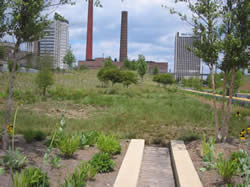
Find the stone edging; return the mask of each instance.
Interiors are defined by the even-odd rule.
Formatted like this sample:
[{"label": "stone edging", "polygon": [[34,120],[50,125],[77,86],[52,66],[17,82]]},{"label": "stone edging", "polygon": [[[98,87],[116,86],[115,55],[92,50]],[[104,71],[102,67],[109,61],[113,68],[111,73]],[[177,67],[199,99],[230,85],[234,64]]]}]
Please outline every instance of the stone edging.
[{"label": "stone edging", "polygon": [[170,150],[172,162],[173,169],[177,187],[202,187],[202,184],[198,175],[194,167],[191,159],[183,141],[181,141],[171,140],[170,145]]}]

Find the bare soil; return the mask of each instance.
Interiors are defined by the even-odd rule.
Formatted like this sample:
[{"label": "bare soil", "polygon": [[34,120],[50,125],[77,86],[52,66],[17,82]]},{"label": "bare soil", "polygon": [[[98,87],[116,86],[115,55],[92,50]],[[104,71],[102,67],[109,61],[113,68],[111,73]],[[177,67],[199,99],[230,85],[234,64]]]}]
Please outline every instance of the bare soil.
[{"label": "bare soil", "polygon": [[[61,163],[61,167],[57,169],[53,169],[53,168],[49,166],[44,169],[48,172],[48,176],[50,180],[50,187],[57,187],[64,182],[64,179],[71,175],[76,167],[80,164],[81,160],[86,162],[89,161],[98,150],[96,147],[90,147],[84,150],[79,150],[75,153],[73,158],[69,159],[65,159],[60,155],[59,150],[55,149],[52,150],[52,155],[56,155],[62,158]],[[18,136],[17,140],[15,142],[15,147],[19,149],[21,153],[27,156],[28,162],[27,167],[32,166],[39,167],[43,168],[43,158],[45,151],[46,153],[47,148],[44,144],[44,142],[36,142],[29,144],[26,143],[22,136]],[[114,171],[109,173],[103,174],[97,174],[94,180],[88,182],[87,187],[99,187],[112,186],[114,183],[120,167],[128,147],[129,141],[124,141],[121,142],[122,147],[122,151],[120,155],[115,156],[113,159],[116,163]],[[10,171],[7,171],[4,175],[0,176],[0,187],[5,187],[9,186],[10,182]],[[0,159],[4,155],[4,151],[0,149]]]},{"label": "bare soil", "polygon": [[[204,187],[206,187],[223,186],[224,184],[222,179],[217,172],[216,169],[212,169],[208,171],[202,172],[201,173],[200,168],[204,167],[202,159],[202,142],[201,140],[197,140],[190,143],[186,144],[186,147],[193,162],[195,168],[199,176]],[[225,158],[228,160],[232,152],[236,152],[242,149],[246,151],[250,154],[250,147],[249,143],[248,145],[243,144],[236,140],[234,140],[230,143],[224,143],[216,144],[215,147],[215,156],[222,152]],[[232,180],[233,185],[234,184],[242,184],[244,179],[239,176],[234,176]]]}]

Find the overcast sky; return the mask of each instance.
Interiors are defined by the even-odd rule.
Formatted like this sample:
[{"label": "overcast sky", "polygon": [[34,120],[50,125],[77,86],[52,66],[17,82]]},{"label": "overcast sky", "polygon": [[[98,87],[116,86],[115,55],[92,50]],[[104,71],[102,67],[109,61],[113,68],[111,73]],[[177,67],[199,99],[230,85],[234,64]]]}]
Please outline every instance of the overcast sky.
[{"label": "overcast sky", "polygon": [[[169,68],[173,73],[174,61],[174,40],[176,32],[184,33],[188,32],[188,33],[192,32],[192,28],[186,23],[180,20],[178,16],[174,15],[171,15],[167,9],[161,7],[162,3],[171,7],[175,7],[182,12],[188,12],[185,3],[174,4],[174,0],[126,0],[125,4],[118,0],[101,0],[103,8],[94,7],[94,23],[93,46],[93,58],[106,56],[110,56],[114,59],[115,58],[119,59],[120,36],[121,18],[121,10],[128,10],[128,55],[129,59],[137,59],[138,54],[142,54],[149,60],[169,63]],[[55,10],[69,20],[70,44],[77,60],[85,60],[86,56],[85,50],[86,46],[87,11],[88,5],[85,0],[76,0],[76,5],[71,6],[67,5],[59,8]]]}]

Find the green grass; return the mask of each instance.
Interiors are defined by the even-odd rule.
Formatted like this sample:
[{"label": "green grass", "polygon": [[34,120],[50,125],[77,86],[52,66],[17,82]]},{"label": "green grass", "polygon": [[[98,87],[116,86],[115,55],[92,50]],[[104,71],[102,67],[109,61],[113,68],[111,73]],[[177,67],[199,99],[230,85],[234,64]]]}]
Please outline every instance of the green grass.
[{"label": "green grass", "polygon": [[[82,131],[93,130],[118,134],[122,138],[145,138],[147,143],[163,143],[168,140],[181,138],[187,134],[200,134],[204,133],[212,135],[215,134],[212,109],[210,105],[199,101],[198,96],[192,96],[181,91],[173,92],[172,88],[163,88],[152,82],[152,76],[147,75],[143,83],[131,86],[128,90],[121,85],[117,85],[107,88],[99,88],[100,84],[96,77],[96,71],[88,71],[83,73],[76,72],[72,74],[56,74],[56,84],[51,88],[62,87],[70,94],[76,90],[82,90],[83,95],[75,100],[54,101],[54,98],[49,98],[45,103],[40,100],[33,104],[24,104],[20,110],[17,117],[17,133],[23,133],[24,130],[29,128],[41,130],[49,134],[52,133],[60,119],[59,116],[49,116],[42,112],[37,112],[33,110],[34,107],[38,108],[44,106],[48,108],[55,106],[63,108],[64,104],[78,105],[85,106],[91,105],[99,109],[90,113],[87,119],[66,119],[66,128],[67,132]],[[22,90],[30,90],[37,96],[36,87],[33,81],[35,75],[31,74],[19,74],[16,84],[24,86]],[[230,134],[237,137],[241,129],[247,127],[247,121],[236,119],[233,115],[231,122]],[[233,111],[240,110],[244,116],[249,115],[249,109],[236,106]],[[0,104],[0,124],[4,123],[4,113],[2,109],[5,106]],[[2,83],[3,79],[0,79],[0,89],[5,90],[6,88]],[[8,76],[4,75],[6,80]]]}]

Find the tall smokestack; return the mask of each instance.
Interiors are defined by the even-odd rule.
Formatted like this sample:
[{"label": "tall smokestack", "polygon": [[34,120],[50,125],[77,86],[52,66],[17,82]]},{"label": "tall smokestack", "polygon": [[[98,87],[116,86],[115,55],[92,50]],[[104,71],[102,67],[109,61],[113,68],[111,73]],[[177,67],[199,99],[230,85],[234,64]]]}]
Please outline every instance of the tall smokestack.
[{"label": "tall smokestack", "polygon": [[93,0],[89,0],[88,3],[89,3],[88,6],[88,19],[87,34],[87,38],[86,55],[86,60],[92,60],[92,56],[93,42]]},{"label": "tall smokestack", "polygon": [[128,38],[128,12],[126,11],[122,11],[121,24],[121,30],[120,47],[120,62],[124,62],[127,58],[127,54]]}]

